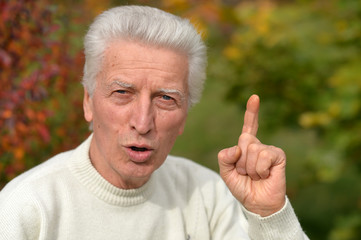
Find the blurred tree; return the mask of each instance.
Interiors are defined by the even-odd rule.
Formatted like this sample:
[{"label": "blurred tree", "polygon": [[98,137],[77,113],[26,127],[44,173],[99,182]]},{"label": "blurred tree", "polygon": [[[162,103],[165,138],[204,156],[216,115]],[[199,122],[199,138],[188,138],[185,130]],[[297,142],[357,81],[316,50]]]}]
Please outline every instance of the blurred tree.
[{"label": "blurred tree", "polygon": [[[29,168],[44,160],[50,155],[77,145],[86,133],[86,126],[82,127],[78,119],[82,119],[82,107],[80,95],[82,91],[80,81],[83,58],[80,51],[71,47],[69,39],[71,31],[62,29],[62,16],[57,7],[45,0],[34,1],[28,0],[0,2],[0,82],[1,86],[0,97],[0,132],[1,136],[0,149],[0,188],[8,181],[24,170]],[[67,141],[62,141],[66,135]]]},{"label": "blurred tree", "polygon": [[[280,131],[288,131],[287,143],[294,141],[299,145],[298,150],[305,159],[299,163],[289,162],[290,179],[300,176],[289,183],[288,193],[307,233],[313,239],[328,239],[332,240],[361,239],[361,217],[361,163],[359,159],[361,152],[361,79],[361,40],[361,3],[357,0],[236,1],[230,0],[215,1],[201,0],[132,0],[108,0],[104,1],[90,0],[75,1],[63,0],[50,1],[46,0],[9,0],[0,2],[0,137],[0,188],[18,174],[57,153],[78,145],[88,134],[87,125],[83,119],[82,108],[82,87],[80,83],[83,63],[82,42],[86,27],[96,14],[114,5],[131,4],[151,5],[189,18],[203,34],[209,48],[209,79],[228,86],[228,99],[243,109],[246,99],[253,93],[259,93],[262,99],[261,130],[275,136]],[[193,142],[193,148],[216,155],[211,138]],[[211,130],[218,133],[227,131],[214,119],[204,126],[213,126]],[[291,140],[294,135],[306,131],[306,137]],[[209,164],[210,155],[202,154],[206,159],[196,159]],[[202,134],[192,133],[203,138]]]},{"label": "blurred tree", "polygon": [[[228,99],[242,105],[254,91],[262,96],[262,124],[265,130],[273,133],[282,128],[304,129],[315,134],[318,144],[307,152],[303,168],[303,188],[314,188],[313,191],[298,192],[299,206],[300,217],[306,219],[306,226],[312,228],[315,239],[323,239],[329,233],[329,239],[361,239],[361,194],[360,190],[361,174],[361,119],[361,2],[354,0],[333,0],[331,1],[298,1],[298,3],[277,5],[270,1],[242,4],[234,10],[238,21],[235,25],[229,43],[224,49],[223,54],[229,60],[223,65],[227,68],[229,83]],[[314,195],[310,198],[299,196],[306,193]],[[348,198],[344,197],[345,192],[340,189],[347,189]],[[314,201],[318,197],[324,202]]]}]

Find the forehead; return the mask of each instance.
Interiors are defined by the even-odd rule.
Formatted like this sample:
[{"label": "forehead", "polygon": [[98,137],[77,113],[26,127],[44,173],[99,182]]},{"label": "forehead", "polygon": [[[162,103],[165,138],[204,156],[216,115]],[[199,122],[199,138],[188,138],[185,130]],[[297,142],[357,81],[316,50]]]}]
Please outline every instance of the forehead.
[{"label": "forehead", "polygon": [[123,40],[109,42],[106,49],[105,48],[101,73],[106,76],[108,81],[116,75],[122,75],[116,77],[131,77],[134,79],[138,78],[150,80],[150,79],[167,80],[175,82],[185,82],[188,76],[188,59],[184,53],[167,48],[157,47],[144,44],[138,42],[134,42]]}]

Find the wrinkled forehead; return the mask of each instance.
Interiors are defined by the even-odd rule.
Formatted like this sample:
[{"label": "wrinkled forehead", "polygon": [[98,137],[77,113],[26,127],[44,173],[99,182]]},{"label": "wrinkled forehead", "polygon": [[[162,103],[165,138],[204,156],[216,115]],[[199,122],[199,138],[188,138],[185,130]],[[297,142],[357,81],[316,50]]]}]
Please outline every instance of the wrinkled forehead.
[{"label": "wrinkled forehead", "polygon": [[[188,62],[188,58],[187,53],[179,49],[169,47],[165,46],[160,46],[155,44],[145,43],[143,41],[131,39],[121,38],[119,39],[113,39],[108,41],[105,47],[104,51],[103,56],[108,55],[106,56],[116,58],[120,57],[123,59],[131,60],[132,58],[136,59],[140,56],[145,60],[147,60],[151,62],[155,62],[159,59],[159,55],[165,56],[165,52],[169,58],[182,58]],[[174,61],[167,61],[167,64],[172,64]]]},{"label": "wrinkled forehead", "polygon": [[126,75],[134,75],[134,77],[147,77],[152,78],[152,77],[171,81],[180,82],[187,85],[188,73],[188,59],[186,55],[178,51],[167,48],[154,46],[136,42],[132,42],[123,40],[109,42],[109,43],[105,49],[100,74],[104,80],[105,74],[107,79],[117,74]]}]

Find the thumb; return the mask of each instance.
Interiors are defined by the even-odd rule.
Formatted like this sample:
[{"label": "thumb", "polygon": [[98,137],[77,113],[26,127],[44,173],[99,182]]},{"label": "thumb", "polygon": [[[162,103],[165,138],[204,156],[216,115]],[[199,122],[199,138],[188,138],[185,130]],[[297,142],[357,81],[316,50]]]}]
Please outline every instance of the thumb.
[{"label": "thumb", "polygon": [[218,160],[219,166],[221,171],[226,171],[233,170],[235,167],[236,162],[238,161],[241,155],[241,150],[237,145],[230,148],[228,148],[221,150],[218,154]]}]

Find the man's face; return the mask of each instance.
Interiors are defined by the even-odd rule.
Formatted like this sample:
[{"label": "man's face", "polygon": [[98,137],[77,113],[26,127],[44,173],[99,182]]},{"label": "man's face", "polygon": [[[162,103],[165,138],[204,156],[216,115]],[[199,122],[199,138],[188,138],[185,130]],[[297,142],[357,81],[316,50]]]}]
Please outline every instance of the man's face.
[{"label": "man's face", "polygon": [[84,103],[85,119],[93,122],[94,135],[90,147],[90,156],[92,163],[100,174],[111,183],[120,188],[137,188],[143,185],[157,168],[161,166],[172,147],[178,135],[182,134],[187,116],[188,94],[187,78],[188,74],[188,60],[186,56],[170,49],[152,47],[128,41],[115,41],[109,44],[105,52],[102,68],[97,77],[95,90],[91,98],[85,90]]}]

